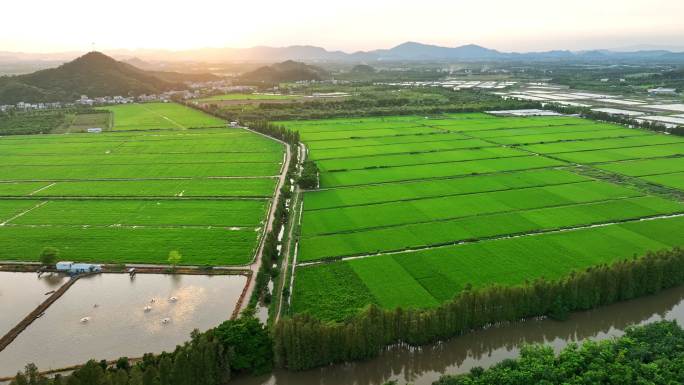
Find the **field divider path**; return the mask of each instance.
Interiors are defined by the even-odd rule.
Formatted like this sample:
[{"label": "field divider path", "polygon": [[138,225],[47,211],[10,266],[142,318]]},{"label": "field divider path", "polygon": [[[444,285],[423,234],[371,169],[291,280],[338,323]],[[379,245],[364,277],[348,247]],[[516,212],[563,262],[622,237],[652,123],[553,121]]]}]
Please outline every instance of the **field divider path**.
[{"label": "field divider path", "polygon": [[42,201],[30,208],[21,212],[6,220],[0,223],[0,227],[7,225],[10,222],[16,219],[21,217],[26,214],[34,210],[43,206],[49,202],[49,201],[45,200],[47,201]]},{"label": "field divider path", "polygon": [[414,247],[405,249],[358,255],[342,257],[329,258],[306,262],[298,263],[296,267],[304,267],[337,262],[369,258],[386,255],[392,255],[414,253],[427,250],[438,249],[459,245],[472,244],[487,241],[494,241],[506,239],[512,239],[537,236],[558,233],[576,231],[585,229],[605,227],[623,224],[672,218],[684,217],[684,212],[679,213],[655,215],[618,221],[615,221],[575,226],[528,232],[517,234],[500,235],[488,237],[484,237],[472,240],[465,240],[453,242],[447,242],[428,246]]},{"label": "field divider path", "polygon": [[47,185],[35,190],[28,194],[30,196],[32,196],[53,186],[56,185],[57,182],[54,182]]},{"label": "field divider path", "polygon": [[168,121],[174,125],[182,129],[186,129],[188,128],[184,126],[167,117],[167,116],[162,115],[150,109],[143,103],[141,104],[140,104],[143,108],[151,113],[160,117]]},{"label": "field divider path", "polygon": [[[280,283],[279,298],[278,306],[276,312],[274,324],[277,324],[281,317],[283,305],[283,292],[286,286],[289,270],[289,286],[290,290],[288,298],[288,305],[290,305],[293,292],[298,246],[298,240],[293,237],[295,228],[301,228],[301,221],[304,203],[304,195],[299,186],[295,184],[293,198],[291,201],[291,207],[295,211],[295,215],[290,217],[291,219],[288,232],[287,242],[284,246],[283,259],[281,266],[281,270],[282,278]],[[301,176],[302,165],[306,159],[307,153],[306,146],[301,142],[297,149],[298,156],[297,175]],[[290,264],[290,253],[292,250],[292,261]]]},{"label": "field divider path", "polygon": [[81,276],[80,275],[71,278],[32,311],[14,327],[3,336],[0,339],[0,352],[2,351],[13,341],[32,323],[37,319],[72,286]]},{"label": "field divider path", "polygon": [[287,177],[287,172],[291,158],[291,149],[288,143],[264,134],[250,129],[244,126],[244,129],[261,136],[278,142],[284,145],[286,151],[286,155],[278,180],[271,203],[268,214],[267,220],[260,238],[258,247],[252,262],[248,267],[251,270],[253,278],[248,280],[244,291],[237,304],[232,318],[234,318],[245,309],[248,304],[253,292],[254,292],[256,279],[255,278],[261,266],[266,236],[269,232],[273,230],[273,225],[275,217],[275,212],[281,197],[280,191],[284,185]]}]

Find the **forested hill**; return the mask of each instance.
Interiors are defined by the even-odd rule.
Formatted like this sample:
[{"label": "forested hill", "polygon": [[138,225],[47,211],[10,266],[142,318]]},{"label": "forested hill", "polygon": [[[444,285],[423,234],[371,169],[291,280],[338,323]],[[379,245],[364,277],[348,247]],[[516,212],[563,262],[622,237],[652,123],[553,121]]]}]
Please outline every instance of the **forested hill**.
[{"label": "forested hill", "polygon": [[83,95],[93,97],[123,95],[122,96],[146,94],[151,94],[174,89],[182,89],[186,88],[182,81],[214,80],[218,77],[209,74],[201,75],[189,75],[177,73],[145,71],[126,63],[117,61],[99,52],[91,52],[72,61],[55,68],[43,70],[24,75],[0,77],[0,104],[14,104],[20,102],[32,102],[72,101]]},{"label": "forested hill", "polygon": [[324,70],[316,66],[304,64],[304,63],[289,60],[284,62],[262,67],[242,75],[242,81],[251,82],[275,84],[283,82],[288,82],[312,80],[321,80],[328,77],[328,73]]}]

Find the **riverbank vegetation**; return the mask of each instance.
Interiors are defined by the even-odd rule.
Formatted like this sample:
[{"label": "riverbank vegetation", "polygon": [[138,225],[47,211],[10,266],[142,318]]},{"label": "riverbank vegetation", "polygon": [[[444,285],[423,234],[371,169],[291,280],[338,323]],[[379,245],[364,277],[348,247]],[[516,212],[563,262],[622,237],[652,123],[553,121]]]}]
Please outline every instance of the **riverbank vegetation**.
[{"label": "riverbank vegetation", "polygon": [[488,369],[474,368],[468,374],[453,376],[444,376],[432,385],[487,385],[520,384],[657,384],[681,383],[684,360],[684,331],[676,322],[662,321],[642,326],[627,328],[624,336],[599,342],[589,340],[581,344],[571,344],[556,355],[550,346],[527,346],[522,349],[519,358],[505,360]]},{"label": "riverbank vegetation", "polygon": [[479,289],[466,288],[453,299],[431,309],[398,308],[392,309],[383,309],[373,304],[368,305],[363,311],[342,322],[326,322],[305,313],[281,320],[275,327],[274,338],[274,348],[277,365],[292,370],[301,370],[341,362],[368,359],[377,356],[384,347],[395,344],[421,345],[454,337],[475,329],[503,322],[510,322],[531,317],[548,316],[563,320],[570,311],[586,310],[620,301],[657,293],[664,289],[684,284],[684,249],[675,250],[650,253],[641,258],[621,260],[612,264],[604,264],[573,272],[564,278],[553,281],[541,278],[515,286],[493,285]]},{"label": "riverbank vegetation", "polygon": [[217,385],[226,383],[231,377],[241,374],[261,374],[269,372],[272,367],[272,343],[267,329],[251,314],[247,314],[235,320],[226,321],[217,327],[204,333],[194,332],[189,342],[177,347],[174,351],[157,355],[147,354],[140,360],[133,361],[124,357],[111,364],[104,361],[90,361],[70,374],[63,376],[59,374],[52,378],[48,378],[40,374],[34,365],[28,365],[23,373],[19,373],[10,385],[194,385]]}]

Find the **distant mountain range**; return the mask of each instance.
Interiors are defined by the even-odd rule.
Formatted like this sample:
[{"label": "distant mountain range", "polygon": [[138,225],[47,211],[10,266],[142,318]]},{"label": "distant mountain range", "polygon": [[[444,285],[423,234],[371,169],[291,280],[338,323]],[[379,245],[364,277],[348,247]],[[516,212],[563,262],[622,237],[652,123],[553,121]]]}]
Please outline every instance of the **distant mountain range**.
[{"label": "distant mountain range", "polygon": [[279,63],[268,66],[264,66],[252,71],[245,73],[240,77],[242,81],[247,82],[271,84],[276,84],[284,82],[292,82],[308,80],[321,80],[330,76],[326,71],[319,67],[289,60]]},{"label": "distant mountain range", "polygon": [[55,68],[43,70],[24,75],[0,77],[0,104],[14,104],[20,102],[37,102],[70,101],[77,99],[81,95],[87,95],[91,97],[122,95],[122,96],[159,93],[164,91],[188,88],[183,82],[190,81],[203,81],[219,79],[212,74],[185,74],[174,72],[146,71],[129,64],[115,60],[99,52],[91,52],[72,61]]},{"label": "distant mountain range", "polygon": [[407,42],[392,48],[348,53],[340,51],[329,51],[321,47],[309,46],[271,47],[262,46],[247,48],[212,48],[173,52],[169,51],[112,51],[112,55],[126,57],[140,56],[148,60],[173,60],[216,61],[277,62],[291,60],[310,62],[366,62],[417,61],[553,61],[563,60],[573,61],[645,61],[684,62],[684,52],[675,52],[664,50],[613,51],[609,50],[574,51],[562,50],[523,53],[503,52],[473,44],[454,47],[447,47],[411,42]]},{"label": "distant mountain range", "polygon": [[[684,52],[675,52],[654,46],[640,46],[626,47],[622,50],[598,50],[578,51],[560,50],[520,53],[499,51],[472,44],[455,47],[447,47],[411,42],[407,42],[389,49],[381,49],[348,53],[340,51],[330,51],[320,47],[307,45],[299,45],[284,47],[274,47],[260,46],[248,48],[208,48],[180,51],[152,50],[107,50],[109,55],[123,60],[209,62],[250,62],[271,63],[292,60],[308,62],[363,62],[404,61],[560,61],[637,61],[684,62]],[[0,62],[11,60],[57,60],[61,58],[72,58],[77,55],[73,53],[35,54],[0,52]]]}]

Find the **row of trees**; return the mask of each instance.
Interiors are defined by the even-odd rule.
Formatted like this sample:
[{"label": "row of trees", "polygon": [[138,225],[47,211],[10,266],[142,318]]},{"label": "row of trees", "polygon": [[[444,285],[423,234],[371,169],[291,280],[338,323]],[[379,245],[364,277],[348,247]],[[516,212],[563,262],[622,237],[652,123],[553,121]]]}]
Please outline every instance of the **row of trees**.
[{"label": "row of trees", "polygon": [[344,322],[336,323],[325,322],[304,314],[281,320],[275,327],[274,334],[276,365],[293,370],[301,370],[338,362],[367,359],[376,356],[384,347],[394,344],[420,345],[454,337],[475,329],[498,323],[546,315],[562,319],[569,311],[584,310],[653,293],[684,283],[684,249],[674,249],[669,251],[651,253],[641,258],[620,261],[610,265],[599,265],[554,281],[542,279],[516,286],[494,286],[476,290],[467,289],[460,293],[452,300],[432,309],[402,309],[386,310],[371,304],[356,316]]},{"label": "row of trees", "polygon": [[194,332],[190,341],[170,352],[157,355],[147,354],[140,361],[133,363],[127,358],[121,358],[111,365],[104,361],[99,362],[92,360],[65,377],[57,374],[53,379],[42,376],[34,365],[28,365],[23,373],[18,373],[10,385],[217,385],[226,383],[235,373],[261,374],[269,372],[272,368],[272,342],[267,329],[250,313],[238,319],[227,321],[215,328],[204,333]]},{"label": "row of trees", "polygon": [[306,160],[303,164],[302,171],[301,175],[299,179],[299,184],[301,188],[308,189],[317,189],[319,186],[319,170],[315,162],[311,160]]},{"label": "row of trees", "polygon": [[278,234],[281,228],[287,224],[289,217],[289,211],[287,203],[292,197],[292,186],[290,182],[296,177],[295,173],[297,161],[296,156],[296,152],[292,152],[289,164],[289,168],[286,175],[285,182],[279,191],[280,197],[274,213],[274,219],[272,229],[265,235],[264,246],[261,265],[255,279],[255,288],[250,299],[250,305],[254,307],[261,298],[266,303],[270,303],[270,294],[268,291],[268,283],[270,279],[274,279],[281,273],[279,268],[282,257],[278,248]]},{"label": "row of trees", "polygon": [[221,116],[226,119],[252,123],[264,120],[274,121],[283,120],[298,120],[346,117],[400,115],[432,115],[444,113],[475,112],[498,109],[541,108],[539,102],[521,101],[510,99],[505,101],[496,95],[477,90],[466,90],[455,92],[434,87],[417,88],[408,91],[389,86],[351,86],[346,88],[337,86],[334,90],[349,92],[351,96],[342,98],[316,99],[293,103],[275,103],[263,102],[253,108],[246,109],[239,105],[210,105],[207,111]]},{"label": "row of trees", "polygon": [[625,335],[619,338],[598,342],[588,340],[581,345],[571,344],[556,356],[551,346],[529,346],[522,348],[519,358],[505,360],[486,370],[479,367],[473,368],[468,374],[455,376],[444,376],[432,385],[562,384],[669,384],[682,383],[684,370],[684,331],[675,321],[662,321],[644,326],[628,328]]}]

